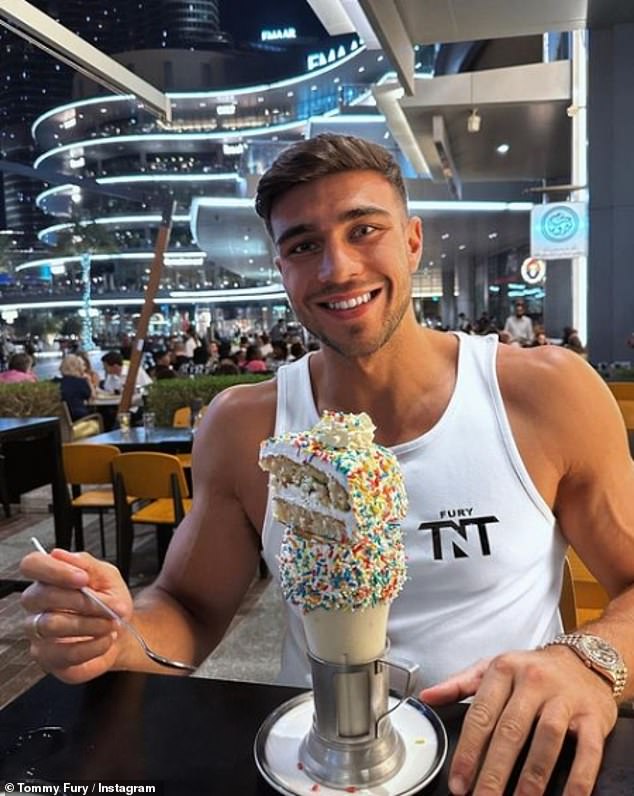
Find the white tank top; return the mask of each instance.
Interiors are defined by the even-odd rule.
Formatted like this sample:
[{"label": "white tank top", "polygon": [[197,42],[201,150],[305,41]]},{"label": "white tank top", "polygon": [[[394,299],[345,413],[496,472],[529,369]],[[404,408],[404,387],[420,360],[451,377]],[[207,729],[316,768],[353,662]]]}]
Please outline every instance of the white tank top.
[{"label": "white tank top", "polygon": [[[408,580],[402,592],[392,605],[389,624],[390,654],[420,664],[419,687],[431,685],[479,660],[512,649],[530,649],[542,644],[562,630],[558,607],[566,543],[556,527],[556,520],[530,478],[513,438],[497,380],[496,366],[497,336],[478,337],[460,334],[456,387],[443,415],[434,427],[419,437],[391,448],[402,466],[410,508],[402,526],[407,556]],[[277,375],[277,408],[275,434],[310,428],[318,419],[309,375],[309,356],[279,369]],[[279,682],[295,685],[311,684],[300,613],[293,606],[287,606],[288,625],[283,650]],[[263,555],[274,578],[279,579],[277,559],[283,527],[273,519],[269,497],[262,535]]]}]

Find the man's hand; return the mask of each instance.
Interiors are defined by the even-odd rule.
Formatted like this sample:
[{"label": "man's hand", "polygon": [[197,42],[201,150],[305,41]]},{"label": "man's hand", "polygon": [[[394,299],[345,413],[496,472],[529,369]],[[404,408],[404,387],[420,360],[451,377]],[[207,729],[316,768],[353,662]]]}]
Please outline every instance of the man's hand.
[{"label": "man's hand", "polygon": [[65,682],[78,683],[92,679],[111,669],[119,652],[118,638],[120,628],[114,620],[104,616],[104,612],[78,589],[87,586],[122,617],[129,619],[132,613],[132,598],[117,569],[109,563],[99,561],[86,553],[71,553],[56,548],[49,556],[38,552],[24,556],[20,569],[24,576],[35,581],[22,595],[22,604],[29,615],[25,623],[26,632],[31,640],[31,654],[45,671],[52,673]]},{"label": "man's hand", "polygon": [[588,795],[592,792],[601,763],[604,741],[616,722],[617,710],[609,684],[598,675],[586,668],[573,651],[562,646],[542,650],[508,653],[490,660],[481,661],[444,682],[422,691],[419,698],[431,705],[445,704],[475,694],[466,716],[450,769],[449,786],[451,793],[458,796],[472,792],[474,796],[502,796],[518,756],[534,727],[534,732],[516,790],[518,796],[539,796],[545,791],[568,731],[576,737],[576,752],[564,794]]}]

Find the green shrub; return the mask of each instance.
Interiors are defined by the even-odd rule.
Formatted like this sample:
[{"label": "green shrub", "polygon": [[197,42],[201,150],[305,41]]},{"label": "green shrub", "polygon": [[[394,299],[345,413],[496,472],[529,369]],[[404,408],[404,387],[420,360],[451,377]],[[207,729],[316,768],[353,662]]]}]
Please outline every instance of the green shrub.
[{"label": "green shrub", "polygon": [[606,379],[608,381],[634,381],[634,368],[616,368],[611,370],[609,374],[607,374]]},{"label": "green shrub", "polygon": [[59,416],[61,412],[61,397],[59,384],[51,381],[44,381],[40,382],[23,382],[0,384],[0,417],[50,417]]},{"label": "green shrub", "polygon": [[260,382],[269,379],[271,375],[247,374],[239,375],[220,375],[200,376],[193,378],[186,378],[164,379],[157,381],[148,387],[145,404],[148,410],[155,413],[157,426],[171,426],[174,411],[180,407],[187,406],[191,407],[195,401],[200,401],[204,404],[208,404],[218,393],[229,387],[239,384],[248,384]]}]

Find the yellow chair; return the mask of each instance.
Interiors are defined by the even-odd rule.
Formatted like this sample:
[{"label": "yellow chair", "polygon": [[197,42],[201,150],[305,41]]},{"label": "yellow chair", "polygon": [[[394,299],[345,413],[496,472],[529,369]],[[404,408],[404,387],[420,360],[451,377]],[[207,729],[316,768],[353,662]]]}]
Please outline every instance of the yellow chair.
[{"label": "yellow chair", "polygon": [[[174,528],[179,525],[192,506],[189,491],[183,468],[177,456],[155,452],[134,452],[121,454],[113,460],[112,465],[117,523],[117,564],[126,582],[129,578],[135,523],[156,526],[159,566],[163,562]],[[134,499],[144,501],[144,506],[133,510],[130,504],[131,495]]]},{"label": "yellow chair", "polygon": [[625,422],[626,428],[630,431],[634,430],[634,399],[629,400],[625,399],[617,399],[617,403]]},{"label": "yellow chair", "polygon": [[172,426],[176,427],[191,428],[191,408],[187,406],[177,408],[174,412],[172,420]]},{"label": "yellow chair", "polygon": [[[111,479],[111,463],[120,452],[116,446],[101,444],[79,443],[65,443],[62,450],[64,474],[67,483],[71,488],[71,507],[76,551],[84,550],[83,526],[82,519],[83,512],[98,512],[102,558],[106,556],[103,512],[114,509],[114,497]],[[99,485],[99,488],[82,491],[82,487]]]},{"label": "yellow chair", "polygon": [[626,401],[634,401],[634,381],[608,381],[607,385],[613,394],[617,401],[625,400]]},{"label": "yellow chair", "polygon": [[578,627],[577,618],[577,610],[575,590],[570,562],[567,556],[564,560],[562,587],[559,606],[563,627],[566,633],[574,631]]},{"label": "yellow chair", "polygon": [[609,597],[607,593],[590,572],[573,549],[569,548],[567,555],[569,563],[574,591],[577,626],[600,617],[609,601]]},{"label": "yellow chair", "polygon": [[99,434],[104,431],[104,424],[102,415],[98,413],[93,413],[85,416],[75,421],[72,420],[68,406],[66,402],[62,401],[60,412],[60,423],[62,439],[63,443],[78,441],[87,437]]}]

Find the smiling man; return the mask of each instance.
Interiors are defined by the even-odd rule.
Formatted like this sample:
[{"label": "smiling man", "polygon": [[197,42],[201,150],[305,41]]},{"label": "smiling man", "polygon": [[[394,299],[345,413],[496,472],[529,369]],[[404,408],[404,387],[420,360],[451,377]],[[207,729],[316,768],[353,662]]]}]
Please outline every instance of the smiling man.
[{"label": "smiling man", "polygon": [[[411,304],[411,277],[422,255],[422,221],[408,216],[405,188],[396,163],[384,148],[349,136],[323,135],[286,149],[260,181],[256,203],[277,248],[276,264],[297,317],[322,343],[321,350],[280,369],[274,381],[226,390],[214,400],[194,441],[194,507],[174,536],[160,577],[134,603],[115,569],[83,553],[29,554],[22,562],[23,573],[37,582],[23,594],[33,654],[44,668],[69,682],[85,681],[111,668],[152,669],[132,639],[99,613],[78,589],[88,585],[117,612],[134,621],[153,647],[167,656],[199,662],[217,645],[247,590],[258,561],[259,545],[275,578],[282,530],[267,509],[267,479],[258,466],[259,444],[265,437],[312,427],[324,409],[369,413],[377,427],[376,441],[393,449],[404,475],[410,507],[403,524],[410,578],[390,614],[391,653],[421,663],[422,698],[435,705],[474,696],[451,767],[450,786],[454,794],[501,795],[521,748],[534,730],[518,793],[543,794],[566,733],[577,736],[577,751],[566,792],[590,795],[600,764],[603,742],[615,723],[617,701],[634,695],[634,564],[634,475],[623,422],[609,391],[582,359],[554,345],[530,350],[498,345],[497,338],[442,333],[419,327]],[[572,544],[613,598],[603,617],[574,635],[562,636],[558,605],[566,545]],[[289,609],[280,680],[292,684],[309,684],[309,670],[300,618]]]}]

